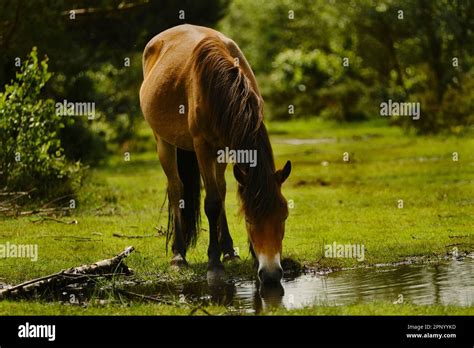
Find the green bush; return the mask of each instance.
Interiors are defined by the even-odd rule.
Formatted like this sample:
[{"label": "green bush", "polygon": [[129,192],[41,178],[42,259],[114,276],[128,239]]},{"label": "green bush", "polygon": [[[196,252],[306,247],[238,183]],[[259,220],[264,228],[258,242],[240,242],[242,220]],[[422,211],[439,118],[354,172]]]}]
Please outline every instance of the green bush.
[{"label": "green bush", "polygon": [[77,76],[71,77],[58,73],[51,79],[48,89],[55,95],[58,100],[79,101],[92,101],[96,104],[95,116],[92,122],[85,117],[75,117],[73,125],[68,124],[60,131],[60,137],[66,157],[73,160],[79,160],[84,164],[95,166],[104,163],[109,155],[121,150],[128,143],[135,140],[135,120],[142,121],[138,98],[137,86],[136,82],[142,80],[141,55],[130,56],[131,66],[127,67],[111,63],[106,63],[86,69]]},{"label": "green bush", "polygon": [[422,76],[416,88],[409,88],[408,102],[419,102],[421,110],[420,119],[415,121],[405,117],[391,119],[393,124],[401,125],[408,130],[412,129],[418,134],[451,133],[460,133],[474,124],[474,100],[472,93],[474,86],[474,69],[470,72],[459,76],[455,78],[455,83],[448,84],[441,96],[437,95],[437,91],[436,87],[427,76],[430,72],[425,69],[419,69],[417,74]]},{"label": "green bush", "polygon": [[5,86],[5,91],[0,94],[0,141],[1,145],[0,158],[0,189],[8,191],[28,191],[33,190],[33,196],[39,198],[56,197],[72,193],[80,177],[79,173],[81,166],[79,162],[71,163],[66,159],[58,134],[65,124],[66,120],[55,113],[55,105],[53,99],[46,99],[41,96],[41,91],[52,75],[48,71],[47,58],[41,61],[38,60],[36,48],[33,49],[28,58],[23,64],[20,71],[16,75],[16,80]]},{"label": "green bush", "polygon": [[270,88],[265,91],[269,102],[273,117],[283,119],[293,116],[288,109],[289,104],[294,106],[294,116],[301,117],[319,115],[328,118],[343,121],[352,121],[366,118],[366,108],[361,107],[361,100],[368,92],[367,87],[357,80],[349,79],[350,68],[344,67],[341,57],[335,54],[330,54],[317,50],[307,51],[288,49],[277,55],[272,65],[273,71],[270,76]]}]

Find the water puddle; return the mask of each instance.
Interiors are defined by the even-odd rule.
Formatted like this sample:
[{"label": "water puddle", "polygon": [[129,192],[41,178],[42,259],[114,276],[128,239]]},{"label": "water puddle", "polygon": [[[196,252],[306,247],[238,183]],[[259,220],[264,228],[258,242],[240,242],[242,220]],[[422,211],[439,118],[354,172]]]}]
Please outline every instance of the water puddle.
[{"label": "water puddle", "polygon": [[289,309],[318,305],[343,305],[365,303],[374,301],[407,302],[420,305],[432,305],[430,304],[469,306],[474,306],[474,260],[466,258],[464,262],[455,261],[439,264],[417,264],[349,270],[330,273],[326,275],[306,274],[290,279],[284,279],[281,287],[261,289],[255,281],[232,280],[219,285],[209,286],[206,281],[189,283],[176,286],[164,284],[145,284],[141,286],[133,285],[133,291],[158,299],[178,301],[194,304],[220,304],[238,312],[257,313],[272,307],[283,307]]}]

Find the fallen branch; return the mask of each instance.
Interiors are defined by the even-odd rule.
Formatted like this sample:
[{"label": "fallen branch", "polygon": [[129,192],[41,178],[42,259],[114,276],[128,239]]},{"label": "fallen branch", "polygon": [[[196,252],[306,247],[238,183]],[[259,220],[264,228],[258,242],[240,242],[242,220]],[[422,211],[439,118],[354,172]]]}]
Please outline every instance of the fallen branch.
[{"label": "fallen branch", "polygon": [[41,223],[45,221],[51,221],[59,223],[71,225],[75,224],[79,224],[77,220],[65,221],[59,219],[47,217],[41,217],[40,219],[30,221],[33,223]]},{"label": "fallen branch", "polygon": [[131,270],[126,266],[120,263],[125,258],[134,250],[134,246],[129,246],[122,252],[114,257],[110,259],[102,260],[90,265],[85,265],[69,269],[64,272],[71,274],[97,274],[104,273],[117,272],[120,265],[125,271],[125,273],[132,274]]},{"label": "fallen branch", "polygon": [[42,206],[42,208],[46,208],[53,203],[60,201],[66,198],[72,197],[72,195],[70,194],[66,195],[64,195],[56,198],[46,203]]},{"label": "fallen branch", "polygon": [[48,208],[42,209],[42,208],[26,211],[22,211],[20,206],[12,204],[5,206],[0,203],[0,212],[7,216],[19,217],[20,216],[41,215],[39,216],[58,214],[63,215],[69,213],[74,209],[67,207]]},{"label": "fallen branch", "polygon": [[19,196],[27,195],[32,191],[28,191],[30,192],[0,192],[0,196],[14,196],[21,195]]},{"label": "fallen branch", "polygon": [[134,239],[145,238],[156,237],[156,235],[125,235],[117,233],[113,233],[114,238],[115,237],[122,238]]},{"label": "fallen branch", "polygon": [[88,282],[93,278],[102,277],[109,277],[115,275],[129,275],[133,272],[121,261],[125,258],[134,250],[134,246],[129,246],[121,253],[112,258],[99,261],[93,264],[75,267],[42,277],[24,282],[15,286],[0,290],[0,300],[7,299],[12,299],[30,297],[40,293],[47,293],[53,290],[57,292],[62,291],[67,285]]},{"label": "fallen branch", "polygon": [[69,207],[56,207],[54,208],[44,208],[36,209],[28,211],[21,211],[17,212],[16,216],[27,216],[37,214],[39,215],[44,214],[48,215],[56,213],[62,213],[72,211],[73,209]]},{"label": "fallen branch", "polygon": [[38,238],[52,238],[55,240],[66,240],[85,241],[101,241],[101,239],[92,239],[92,237],[70,236],[72,235],[42,235],[37,237]]},{"label": "fallen branch", "polygon": [[5,213],[7,215],[16,215],[19,209],[19,205],[18,205],[14,202],[16,201],[23,197],[28,196],[30,196],[28,195],[36,189],[33,189],[27,192],[13,192],[2,190],[0,192],[0,197],[6,197],[10,198],[5,200],[4,199],[0,200],[0,211],[1,213]]},{"label": "fallen branch", "polygon": [[[68,213],[74,208],[57,206],[55,207],[48,207],[52,204],[71,196],[72,195],[67,195],[56,198],[44,204],[40,207],[30,210],[23,210],[24,204],[19,204],[15,201],[17,201],[24,197],[30,197],[30,194],[37,189],[33,189],[26,192],[11,192],[3,190],[0,190],[0,212],[1,213],[7,216],[20,217],[18,216],[41,215],[48,215],[59,214],[63,215]],[[9,198],[4,200],[3,197]]]},{"label": "fallen branch", "polygon": [[119,293],[128,297],[139,298],[139,299],[158,303],[163,304],[172,305],[176,305],[176,302],[175,302],[168,300],[157,298],[150,296],[137,293],[128,290],[122,289],[118,289],[118,288],[114,290]]}]

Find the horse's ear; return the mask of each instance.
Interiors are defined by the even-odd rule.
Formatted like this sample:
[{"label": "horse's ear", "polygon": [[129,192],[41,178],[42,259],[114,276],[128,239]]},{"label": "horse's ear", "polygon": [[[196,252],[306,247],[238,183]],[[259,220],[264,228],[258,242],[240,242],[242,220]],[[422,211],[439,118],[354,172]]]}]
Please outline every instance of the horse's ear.
[{"label": "horse's ear", "polygon": [[246,178],[247,174],[236,164],[235,166],[234,164],[233,170],[234,176],[240,185],[244,186],[246,182]]},{"label": "horse's ear", "polygon": [[280,183],[281,184],[288,178],[291,172],[291,161],[287,161],[283,169],[278,170],[275,174],[276,174],[277,179]]}]

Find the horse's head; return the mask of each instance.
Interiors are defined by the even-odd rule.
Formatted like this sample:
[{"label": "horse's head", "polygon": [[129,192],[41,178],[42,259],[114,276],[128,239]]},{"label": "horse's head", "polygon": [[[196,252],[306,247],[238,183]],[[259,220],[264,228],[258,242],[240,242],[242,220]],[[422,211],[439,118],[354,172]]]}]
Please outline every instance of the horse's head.
[{"label": "horse's head", "polygon": [[[272,207],[270,212],[261,216],[256,216],[250,217],[248,213],[244,210],[246,217],[246,225],[249,239],[258,262],[258,277],[261,282],[266,283],[279,282],[282,278],[283,272],[280,261],[282,250],[282,243],[285,231],[285,222],[288,216],[288,209],[287,202],[281,192],[281,186],[288,177],[291,171],[291,163],[289,160],[282,169],[275,172],[270,180],[273,181],[275,193],[272,197],[273,202],[266,202]],[[234,175],[244,190],[248,184],[246,174],[236,165],[234,168]],[[253,189],[257,193],[258,187]]]}]

